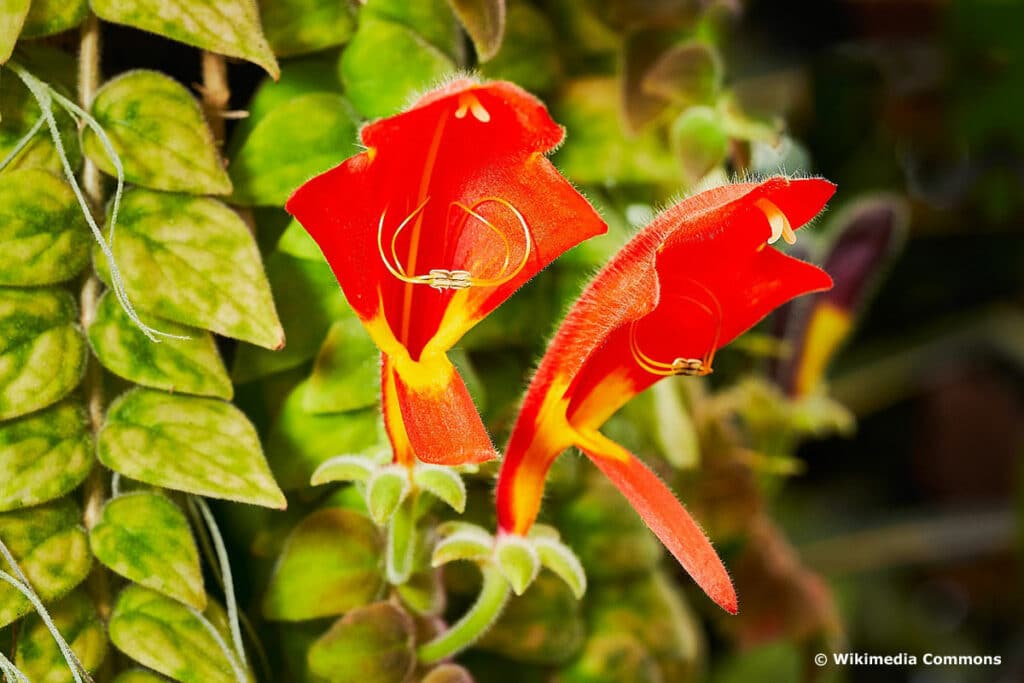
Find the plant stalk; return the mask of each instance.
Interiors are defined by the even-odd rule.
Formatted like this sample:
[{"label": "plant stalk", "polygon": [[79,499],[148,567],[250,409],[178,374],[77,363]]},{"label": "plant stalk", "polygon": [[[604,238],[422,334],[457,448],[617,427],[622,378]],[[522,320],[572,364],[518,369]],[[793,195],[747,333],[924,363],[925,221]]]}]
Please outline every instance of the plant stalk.
[{"label": "plant stalk", "polygon": [[490,563],[483,563],[481,567],[483,582],[480,593],[475,603],[457,623],[433,640],[420,646],[417,652],[419,661],[424,664],[433,664],[452,656],[469,647],[487,632],[500,616],[510,595],[510,585],[496,566]]}]

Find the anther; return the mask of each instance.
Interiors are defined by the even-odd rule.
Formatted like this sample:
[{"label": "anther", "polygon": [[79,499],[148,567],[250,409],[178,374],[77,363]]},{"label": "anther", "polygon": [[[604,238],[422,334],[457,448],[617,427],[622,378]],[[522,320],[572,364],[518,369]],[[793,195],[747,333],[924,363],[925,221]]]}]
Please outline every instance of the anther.
[{"label": "anther", "polygon": [[472,279],[469,271],[461,270],[431,269],[428,274],[425,281],[429,286],[440,291],[443,290],[459,290],[471,288],[472,283]]},{"label": "anther", "polygon": [[769,223],[771,230],[771,235],[767,241],[768,244],[773,244],[781,237],[787,244],[795,244],[796,240],[796,235],[788,219],[778,206],[766,198],[759,198],[754,205],[764,213]]},{"label": "anther", "polygon": [[471,112],[474,118],[483,123],[490,122],[490,115],[486,108],[482,105],[474,93],[462,93],[459,98],[459,106],[455,113],[455,118],[461,119],[465,118],[467,112]]}]

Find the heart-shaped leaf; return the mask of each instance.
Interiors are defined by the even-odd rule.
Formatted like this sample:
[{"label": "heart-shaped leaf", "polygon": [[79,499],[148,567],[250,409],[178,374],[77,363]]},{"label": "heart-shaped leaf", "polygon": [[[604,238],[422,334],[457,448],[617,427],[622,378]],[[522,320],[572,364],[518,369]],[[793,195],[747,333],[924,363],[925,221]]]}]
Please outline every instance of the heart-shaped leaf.
[{"label": "heart-shaped leaf", "polygon": [[720,58],[712,45],[697,41],[689,41],[672,46],[658,57],[642,77],[641,86],[643,91],[680,105],[711,104],[717,96],[721,87],[722,69]]},{"label": "heart-shaped leaf", "polygon": [[343,44],[350,38],[355,29],[355,15],[349,2],[323,2],[319,0],[258,0],[267,38],[275,54],[282,57],[304,54]]},{"label": "heart-shaped leaf", "polygon": [[90,546],[97,559],[116,573],[201,610],[205,608],[206,602],[198,551],[186,517],[174,503],[160,494],[145,492],[135,492],[112,499],[104,506],[99,520],[90,532]]},{"label": "heart-shaped leaf", "polygon": [[128,25],[213,52],[250,61],[261,66],[276,79],[279,74],[278,64],[261,29],[259,13],[254,0],[91,0],[92,9],[100,18],[110,22]]},{"label": "heart-shaped leaf", "polygon": [[151,671],[144,669],[138,668],[123,672],[114,679],[114,683],[166,683],[167,679]]},{"label": "heart-shaped leaf", "polygon": [[98,441],[98,457],[107,467],[128,477],[154,485],[197,494],[282,509],[286,506],[285,498],[275,483],[263,455],[255,428],[235,406],[219,400],[173,395],[146,389],[134,389],[121,396],[110,407]]},{"label": "heart-shaped leaf", "polygon": [[[181,84],[160,72],[143,70],[129,72],[107,82],[99,89],[91,106],[91,112],[107,134],[122,163],[126,180],[135,184],[155,189],[200,194],[230,194],[232,187],[198,102]],[[84,153],[109,175],[115,175],[115,169],[99,139],[91,129],[86,128],[82,135]]]},{"label": "heart-shaped leaf", "polygon": [[[138,188],[125,192],[113,251],[133,304],[160,317],[273,349],[283,346],[284,338],[257,248],[249,229],[234,211],[217,200],[157,192]],[[109,282],[105,260],[96,249],[94,261],[101,276]]]},{"label": "heart-shaped leaf", "polygon": [[129,318],[114,296],[107,292],[98,302],[95,317],[88,330],[88,338],[99,361],[110,371],[130,381],[146,386],[168,391],[232,399],[233,388],[212,335],[208,332],[166,321],[156,321],[151,324],[163,331],[190,339],[165,339],[158,343],[151,342]]},{"label": "heart-shaped leaf", "polygon": [[350,510],[332,508],[317,511],[305,518],[291,533],[286,541],[263,601],[263,614],[268,620],[297,621],[343,614],[354,608],[367,604],[377,597],[383,588],[382,566],[383,556],[383,542],[380,532],[366,516]]},{"label": "heart-shaped leaf", "polygon": [[474,683],[474,679],[468,671],[459,665],[449,663],[443,664],[429,671],[423,679],[421,683]]},{"label": "heart-shaped leaf", "polygon": [[5,63],[11,55],[15,44],[21,32],[30,4],[29,0],[10,0],[0,7],[0,64]]},{"label": "heart-shaped leaf", "polygon": [[59,400],[77,386],[84,374],[87,351],[86,345],[77,325],[76,303],[68,292],[55,289],[39,289],[25,290],[0,288],[0,419],[9,419],[43,408]]},{"label": "heart-shaped leaf", "polygon": [[308,179],[335,166],[358,151],[356,136],[358,117],[349,104],[339,94],[316,92],[299,96],[277,107],[263,117],[244,141],[232,160],[229,170],[235,188],[232,201],[239,204],[283,206],[290,195]]},{"label": "heart-shaped leaf", "polygon": [[449,0],[455,13],[471,38],[476,49],[477,57],[480,62],[487,62],[496,54],[501,46],[505,30],[506,16],[505,0]]},{"label": "heart-shaped leaf", "polygon": [[58,177],[40,169],[22,169],[7,174],[0,186],[0,285],[29,286],[53,284],[70,279],[79,273],[88,262],[89,229],[70,185]]},{"label": "heart-shaped leaf", "polygon": [[[49,608],[49,613],[54,624],[86,670],[94,672],[103,661],[107,650],[107,636],[102,622],[86,592],[80,589],[71,593]],[[73,679],[63,654],[46,625],[39,616],[32,614],[25,619],[18,641],[15,665],[34,683],[70,683]]]},{"label": "heart-shaped leaf", "polygon": [[382,602],[353,610],[332,626],[330,630],[315,642],[309,650],[308,660],[311,672],[335,683],[405,683],[411,675],[416,663],[413,623],[409,615],[391,603]]},{"label": "heart-shaped leaf", "polygon": [[[0,514],[0,537],[7,546],[35,591],[44,602],[50,602],[63,596],[84,580],[92,566],[86,533],[81,526],[81,512],[73,502],[66,498],[51,504]],[[33,610],[31,604],[17,589],[6,583],[0,583],[0,628]],[[0,568],[12,575],[12,569],[5,561],[0,560]]]},{"label": "heart-shaped leaf", "polygon": [[312,413],[344,412],[375,405],[380,397],[380,355],[376,346],[352,311],[346,308],[343,316],[334,322],[317,356],[304,398],[304,408]]},{"label": "heart-shaped leaf", "polygon": [[86,478],[93,464],[93,450],[84,410],[75,403],[65,401],[40,412],[0,424],[0,512],[39,504],[59,497],[72,490]]},{"label": "heart-shaped leaf", "polygon": [[89,0],[32,0],[31,5],[22,30],[22,38],[37,38],[51,35],[71,29],[82,23],[88,14],[89,10]]},{"label": "heart-shaped leaf", "polygon": [[[238,663],[234,664],[222,646],[231,642],[222,608],[212,601],[202,615],[191,608],[152,590],[138,585],[130,585],[121,592],[114,607],[108,626],[109,637],[117,648],[133,659],[182,683],[239,683],[235,673]],[[219,638],[210,632],[210,625],[216,630]]]}]

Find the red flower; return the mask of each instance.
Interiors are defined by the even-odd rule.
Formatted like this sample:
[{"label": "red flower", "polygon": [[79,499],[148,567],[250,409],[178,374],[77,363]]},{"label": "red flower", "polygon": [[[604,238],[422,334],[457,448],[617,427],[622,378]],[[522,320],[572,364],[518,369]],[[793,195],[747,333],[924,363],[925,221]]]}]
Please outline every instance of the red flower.
[{"label": "red flower", "polygon": [[607,228],[601,219],[544,156],[563,140],[563,132],[540,102],[512,83],[459,80],[426,95],[409,110],[366,126],[360,135],[366,150],[303,185],[285,206],[319,243],[349,302],[384,355],[383,411],[398,462],[411,462],[414,457],[427,462],[452,465],[485,461],[497,456],[461,378],[445,354],[471,328],[562,252]]},{"label": "red flower", "polygon": [[763,182],[728,185],[698,194],[661,213],[606,265],[574,305],[551,343],[528,390],[510,440],[498,482],[497,497],[499,527],[507,533],[526,534],[539,511],[546,474],[554,459],[569,446],[579,447],[625,495],[638,513],[709,596],[726,610],[735,613],[738,603],[729,576],[707,538],[668,488],[635,456],[598,432],[598,428],[629,399],[667,375],[708,375],[715,351],[757,323],[774,308],[798,295],[831,287],[827,273],[766,246],[780,237],[794,242],[793,229],[814,218],[834,191],[834,185],[819,179],[795,180],[778,177]]}]

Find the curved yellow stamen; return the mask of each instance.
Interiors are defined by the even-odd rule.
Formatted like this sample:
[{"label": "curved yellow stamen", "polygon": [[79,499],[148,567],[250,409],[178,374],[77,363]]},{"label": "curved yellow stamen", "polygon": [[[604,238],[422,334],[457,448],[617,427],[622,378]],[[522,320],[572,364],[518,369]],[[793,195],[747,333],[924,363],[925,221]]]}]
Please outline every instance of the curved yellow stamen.
[{"label": "curved yellow stamen", "polygon": [[771,235],[767,241],[768,244],[773,244],[781,237],[788,244],[795,244],[796,240],[796,235],[787,217],[776,204],[765,198],[761,198],[755,201],[755,206],[763,212],[768,220],[771,231]]},{"label": "curved yellow stamen", "polygon": [[707,294],[715,310],[691,296],[685,296],[681,299],[690,301],[716,321],[716,331],[709,350],[702,359],[677,357],[669,363],[656,360],[645,354],[639,345],[636,332],[637,319],[631,323],[629,333],[630,350],[639,367],[648,373],[659,376],[706,376],[713,372],[712,364],[716,353],[721,334],[722,314],[720,303],[713,293],[697,281],[692,281]]}]

